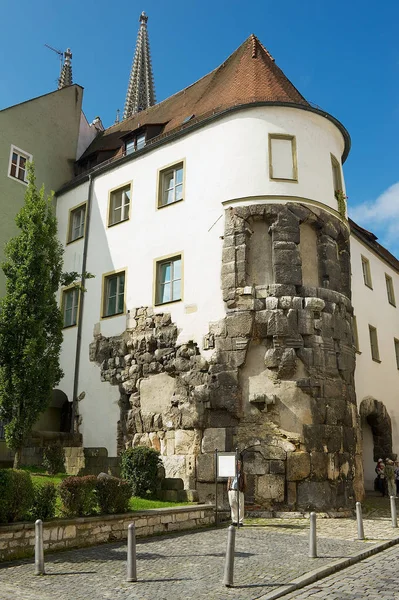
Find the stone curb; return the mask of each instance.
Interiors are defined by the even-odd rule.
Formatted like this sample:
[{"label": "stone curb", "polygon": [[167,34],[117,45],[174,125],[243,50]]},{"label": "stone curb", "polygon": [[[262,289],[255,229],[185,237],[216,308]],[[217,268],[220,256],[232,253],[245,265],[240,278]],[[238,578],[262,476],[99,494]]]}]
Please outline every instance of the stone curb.
[{"label": "stone curb", "polygon": [[278,589],[258,597],[256,600],[275,600],[324,578],[385,550],[399,543],[399,536],[382,543],[380,543],[349,558],[339,560],[309,572],[295,579],[290,583],[279,587]]}]

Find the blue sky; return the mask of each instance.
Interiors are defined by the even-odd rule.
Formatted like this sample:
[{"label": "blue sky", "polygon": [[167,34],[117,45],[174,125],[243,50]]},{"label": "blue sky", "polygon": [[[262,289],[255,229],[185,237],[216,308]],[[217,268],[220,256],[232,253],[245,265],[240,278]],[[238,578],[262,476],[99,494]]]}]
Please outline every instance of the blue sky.
[{"label": "blue sky", "polygon": [[348,129],[352,138],[352,149],[344,169],[350,212],[360,225],[372,230],[393,253],[399,256],[399,1],[393,0],[378,3],[367,0],[279,0],[255,0],[245,3],[240,0],[168,0],[121,0],[117,3],[104,0],[69,0],[65,2],[50,0],[0,0],[0,21],[2,25],[0,40],[0,109],[54,90],[59,72],[58,56],[43,46],[47,43],[62,50],[72,48],[74,81],[85,88],[84,109],[89,121],[99,114],[107,127],[113,123],[117,108],[123,108],[141,10],[147,12],[157,100],[161,100],[192,83],[224,61],[251,33],[255,33],[275,58],[277,63],[304,96],[338,118]]}]

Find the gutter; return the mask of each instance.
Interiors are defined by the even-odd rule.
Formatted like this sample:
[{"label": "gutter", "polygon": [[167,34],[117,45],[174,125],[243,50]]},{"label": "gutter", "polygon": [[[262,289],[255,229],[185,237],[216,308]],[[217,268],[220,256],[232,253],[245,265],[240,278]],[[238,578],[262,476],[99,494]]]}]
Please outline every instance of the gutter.
[{"label": "gutter", "polygon": [[78,390],[79,377],[80,359],[82,339],[83,316],[85,293],[83,290],[85,286],[86,276],[85,277],[86,271],[88,247],[91,211],[93,191],[93,174],[89,174],[88,178],[89,182],[88,198],[86,212],[86,223],[84,241],[81,277],[81,285],[78,314],[78,321],[76,347],[74,373],[73,385],[72,404],[71,433],[74,433],[75,427],[77,398]]}]

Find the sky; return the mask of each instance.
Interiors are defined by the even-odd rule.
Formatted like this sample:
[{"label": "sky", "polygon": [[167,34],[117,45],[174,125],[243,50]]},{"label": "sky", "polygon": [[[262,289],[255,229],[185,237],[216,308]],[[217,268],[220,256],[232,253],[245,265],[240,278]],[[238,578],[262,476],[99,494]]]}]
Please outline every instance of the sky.
[{"label": "sky", "polygon": [[139,15],[144,9],[149,17],[148,26],[157,100],[162,100],[189,85],[218,66],[253,32],[266,47],[287,76],[305,97],[331,114],[343,123],[351,135],[352,147],[344,168],[350,215],[362,226],[373,231],[384,245],[399,258],[399,0],[379,2],[368,0],[253,0],[247,3],[240,0],[120,0],[116,3],[103,0],[69,0],[65,2],[50,0],[0,0],[0,109],[56,89],[59,72],[59,56],[43,45],[48,44],[59,50],[72,49],[73,80],[84,87],[84,111],[89,121],[99,114],[105,126],[113,125],[117,107],[122,113],[139,24]]}]

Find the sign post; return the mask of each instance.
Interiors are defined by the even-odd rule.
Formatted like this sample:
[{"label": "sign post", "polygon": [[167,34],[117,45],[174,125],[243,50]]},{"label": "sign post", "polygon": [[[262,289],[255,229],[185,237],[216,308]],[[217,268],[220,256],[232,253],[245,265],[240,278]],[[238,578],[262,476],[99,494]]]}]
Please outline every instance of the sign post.
[{"label": "sign post", "polygon": [[220,452],[215,448],[215,501],[216,505],[215,520],[218,525],[218,482],[221,480],[225,480],[230,477],[235,477],[237,465],[236,456],[236,452]]}]

